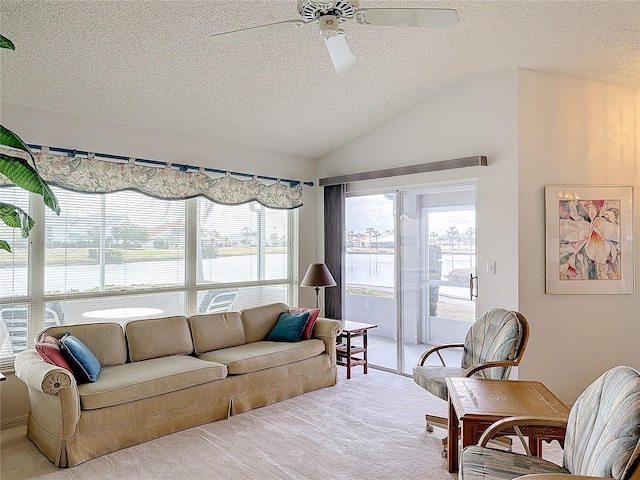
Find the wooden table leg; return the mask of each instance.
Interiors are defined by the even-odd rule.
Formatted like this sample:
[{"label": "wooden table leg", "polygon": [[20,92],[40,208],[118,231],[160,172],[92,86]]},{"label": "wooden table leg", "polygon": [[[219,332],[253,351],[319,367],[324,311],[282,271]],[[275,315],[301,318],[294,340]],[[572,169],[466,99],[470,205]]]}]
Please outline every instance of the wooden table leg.
[{"label": "wooden table leg", "polygon": [[364,350],[363,354],[364,366],[363,365],[364,374],[368,374],[368,367],[367,346],[367,330],[364,330],[363,335],[363,348]]},{"label": "wooden table leg", "polygon": [[449,400],[448,427],[448,439],[447,448],[448,470],[450,472],[455,472],[458,468],[458,436],[459,422],[455,411],[452,402]]},{"label": "wooden table leg", "polygon": [[537,457],[542,458],[542,439],[537,438],[532,436],[529,436],[529,449],[532,456],[536,456]]},{"label": "wooden table leg", "polygon": [[346,337],[347,341],[346,360],[347,366],[346,364],[347,372],[347,379],[351,379],[351,358],[352,360],[351,351],[351,334],[347,332]]},{"label": "wooden table leg", "polygon": [[477,434],[477,426],[475,422],[467,421],[463,420],[461,423],[461,450],[467,446],[474,444],[479,440],[479,436]]}]

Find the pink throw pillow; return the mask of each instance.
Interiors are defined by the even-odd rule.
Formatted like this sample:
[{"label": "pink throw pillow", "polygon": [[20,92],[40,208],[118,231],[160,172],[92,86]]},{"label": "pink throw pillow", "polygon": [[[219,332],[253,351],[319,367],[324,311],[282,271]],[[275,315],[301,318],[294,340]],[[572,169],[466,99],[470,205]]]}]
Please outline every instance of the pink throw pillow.
[{"label": "pink throw pillow", "polygon": [[35,346],[37,352],[46,362],[65,369],[73,374],[73,370],[61,351],[59,341],[58,339],[45,333],[40,338],[39,342]]},{"label": "pink throw pillow", "polygon": [[39,343],[46,343],[54,345],[59,347],[60,343],[58,339],[46,333],[43,333],[40,338],[38,342]]},{"label": "pink throw pillow", "polygon": [[289,310],[292,313],[305,312],[309,312],[309,318],[302,333],[301,340],[310,339],[312,335],[314,326],[319,315],[321,309],[297,308],[293,308]]}]

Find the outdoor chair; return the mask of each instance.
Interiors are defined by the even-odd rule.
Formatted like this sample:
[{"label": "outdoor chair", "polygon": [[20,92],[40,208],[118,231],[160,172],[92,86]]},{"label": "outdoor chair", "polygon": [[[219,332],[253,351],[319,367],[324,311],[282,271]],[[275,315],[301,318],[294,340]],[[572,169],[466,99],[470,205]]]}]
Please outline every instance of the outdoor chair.
[{"label": "outdoor chair", "polygon": [[[2,342],[3,354],[5,350],[11,354],[15,354],[28,348],[28,308],[25,306],[4,306],[0,308],[0,322],[2,322]],[[44,324],[45,328],[50,326],[61,325],[62,323],[58,312],[59,308],[57,305],[56,308],[45,307],[45,319]],[[8,333],[10,346],[6,346],[6,338],[4,338]]]},{"label": "outdoor chair", "polygon": [[[571,409],[568,418],[564,422],[554,418],[512,417],[503,419],[490,426],[481,437],[478,444],[466,447],[462,452],[460,464],[460,480],[469,472],[501,479],[527,478],[527,480],[549,480],[563,478],[612,478],[616,480],[640,480],[640,372],[628,366],[618,366],[604,373],[581,394]],[[514,430],[526,426],[540,427],[566,425],[562,466],[528,454],[527,446],[523,443],[526,455],[486,447],[488,441],[505,429]]]},{"label": "outdoor chair", "polygon": [[12,356],[15,354],[12,343],[10,333],[4,319],[0,317],[0,357]]},{"label": "outdoor chair", "polygon": [[237,289],[227,289],[223,290],[213,290],[209,291],[203,300],[201,306],[201,313],[218,313],[231,311],[238,294]]},{"label": "outdoor chair", "polygon": [[[413,371],[413,378],[416,383],[430,393],[445,401],[449,400],[445,377],[473,377],[504,380],[508,378],[512,367],[518,365],[527,345],[529,334],[529,324],[523,315],[518,312],[497,308],[488,311],[479,317],[473,324],[467,334],[463,344],[448,344],[435,347],[423,353]],[[454,348],[463,348],[461,364],[457,366],[447,366],[441,354],[441,350]],[[447,418],[426,413],[427,431],[432,432],[434,426],[447,428]],[[427,359],[433,354],[437,355],[441,365],[427,365]],[[507,438],[502,442],[510,447],[512,441]],[[442,447],[446,446],[448,440],[444,438]],[[446,456],[446,451],[444,447],[441,455]]]}]

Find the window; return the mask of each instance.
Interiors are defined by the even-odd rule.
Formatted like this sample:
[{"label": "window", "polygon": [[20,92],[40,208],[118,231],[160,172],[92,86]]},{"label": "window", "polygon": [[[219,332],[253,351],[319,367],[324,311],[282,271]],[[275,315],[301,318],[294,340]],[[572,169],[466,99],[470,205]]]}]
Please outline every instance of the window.
[{"label": "window", "polygon": [[[60,217],[44,207],[41,198],[14,187],[2,187],[0,191],[0,201],[16,204],[31,212],[37,223],[29,239],[22,239],[18,230],[0,226],[0,237],[10,242],[15,253],[0,253],[0,367],[11,368],[14,354],[33,345],[33,338],[42,328],[50,325],[99,321],[121,321],[152,316],[178,315],[235,310],[272,302],[293,303],[295,291],[292,278],[294,251],[292,223],[296,210],[278,210],[266,208],[256,202],[233,206],[216,204],[202,198],[170,201],[156,199],[133,191],[104,194],[88,194],[53,188],[61,207]],[[192,245],[188,238],[198,239]]]},{"label": "window", "polygon": [[[23,297],[27,295],[28,276],[27,274],[28,252],[29,240],[21,237],[20,229],[10,228],[0,221],[0,239],[6,240],[10,244],[13,253],[10,254],[4,251],[0,251],[0,298],[5,297]],[[29,208],[29,197],[27,191],[14,187],[5,187],[0,189],[0,202],[7,203],[20,207],[27,212]]]},{"label": "window", "polygon": [[50,295],[149,289],[185,286],[185,201],[168,201],[155,199],[130,191],[107,194],[93,194],[79,193],[53,188],[61,208],[60,217],[47,208],[45,219],[45,294]]},{"label": "window", "polygon": [[289,244],[288,211],[269,209],[255,202],[237,206],[221,205],[213,203],[205,199],[198,199],[198,231],[199,237],[198,284],[243,282],[250,281],[281,280],[289,277],[289,259],[287,253]]}]

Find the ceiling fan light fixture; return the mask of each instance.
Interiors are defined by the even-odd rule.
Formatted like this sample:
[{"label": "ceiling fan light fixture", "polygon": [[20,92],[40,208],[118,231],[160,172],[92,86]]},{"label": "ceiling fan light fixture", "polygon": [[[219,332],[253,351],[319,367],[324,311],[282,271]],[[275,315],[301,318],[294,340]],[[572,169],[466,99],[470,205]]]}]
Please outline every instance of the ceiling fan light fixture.
[{"label": "ceiling fan light fixture", "polygon": [[331,37],[338,35],[341,31],[339,28],[339,24],[338,17],[331,15],[324,15],[320,17],[319,22],[320,33],[325,39]]},{"label": "ceiling fan light fixture", "polygon": [[358,64],[347,37],[345,33],[340,30],[337,34],[329,37],[325,36],[324,39],[336,72],[341,75],[350,73],[357,69]]}]

